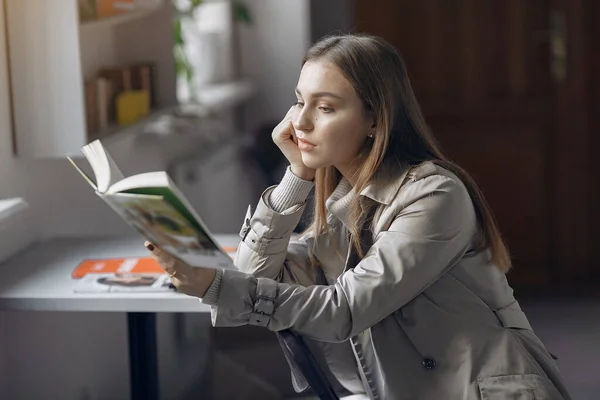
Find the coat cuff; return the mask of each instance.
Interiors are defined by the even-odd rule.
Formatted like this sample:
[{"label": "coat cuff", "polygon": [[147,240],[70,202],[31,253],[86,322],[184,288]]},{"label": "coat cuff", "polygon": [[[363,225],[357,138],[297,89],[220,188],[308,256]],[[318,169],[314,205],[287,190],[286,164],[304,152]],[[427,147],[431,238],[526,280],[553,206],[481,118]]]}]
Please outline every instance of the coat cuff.
[{"label": "coat cuff", "polygon": [[219,304],[211,304],[211,322],[214,327],[229,327],[240,326],[249,324],[254,310],[254,306],[256,299],[257,284],[258,282],[257,278],[250,274],[235,270],[222,270],[219,293],[220,299]]},{"label": "coat cuff", "polygon": [[286,213],[286,210],[296,205],[303,204],[306,200],[310,192],[314,186],[314,182],[304,180],[294,175],[289,166],[288,165],[284,176],[278,186],[268,195],[267,203],[270,208],[279,213]]},{"label": "coat cuff", "polygon": [[251,218],[248,214],[240,231],[240,236],[243,242],[260,256],[278,254],[286,251],[291,235],[301,219],[306,204],[299,204],[287,209],[285,213],[279,213],[270,208],[267,204],[267,199],[273,187],[266,190],[260,198],[257,208]]},{"label": "coat cuff", "polygon": [[278,294],[278,283],[268,278],[257,278],[252,275],[234,270],[224,270],[221,276],[221,296],[219,304],[211,304],[211,320],[214,327],[239,326],[249,324],[268,328],[271,317],[275,310],[275,300]]},{"label": "coat cuff", "polygon": [[214,306],[218,305],[219,296],[220,292],[222,278],[223,272],[221,269],[217,269],[215,277],[211,285],[208,289],[203,298],[201,299],[202,303]]}]

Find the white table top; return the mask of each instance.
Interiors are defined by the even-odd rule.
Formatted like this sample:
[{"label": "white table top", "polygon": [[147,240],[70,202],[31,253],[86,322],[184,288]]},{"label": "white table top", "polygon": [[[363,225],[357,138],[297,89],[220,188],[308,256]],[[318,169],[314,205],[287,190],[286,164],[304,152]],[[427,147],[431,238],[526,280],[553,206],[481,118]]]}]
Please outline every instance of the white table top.
[{"label": "white table top", "polygon": [[[148,251],[143,247],[144,239],[139,236],[117,238],[87,238],[81,239],[69,238],[53,239],[34,245],[0,265],[0,311],[30,310],[35,311],[89,311],[112,312],[210,312],[210,307],[201,303],[197,298],[174,292],[148,293],[73,293],[73,286],[77,281],[71,278],[72,271],[85,259],[93,259],[148,256]],[[241,239],[236,235],[215,235],[216,240],[224,246],[236,246]]]}]

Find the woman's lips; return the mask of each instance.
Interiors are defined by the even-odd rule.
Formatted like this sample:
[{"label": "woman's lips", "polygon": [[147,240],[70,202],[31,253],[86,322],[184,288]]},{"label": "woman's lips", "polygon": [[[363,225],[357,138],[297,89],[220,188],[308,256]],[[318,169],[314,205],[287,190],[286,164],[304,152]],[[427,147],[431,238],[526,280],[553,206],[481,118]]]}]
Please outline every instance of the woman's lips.
[{"label": "woman's lips", "polygon": [[317,146],[312,143],[303,139],[298,138],[298,147],[301,151],[305,151],[307,152],[312,150]]}]

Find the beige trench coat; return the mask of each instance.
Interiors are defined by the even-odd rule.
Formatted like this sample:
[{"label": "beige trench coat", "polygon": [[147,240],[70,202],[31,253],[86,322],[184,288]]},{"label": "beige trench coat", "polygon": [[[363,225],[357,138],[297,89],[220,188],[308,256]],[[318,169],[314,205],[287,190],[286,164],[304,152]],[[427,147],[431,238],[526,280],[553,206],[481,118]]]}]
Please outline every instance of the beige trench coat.
[{"label": "beige trench coat", "polygon": [[[279,214],[269,208],[262,197],[254,214],[246,220],[241,233],[243,239],[234,262],[240,271],[225,270],[221,276],[218,303],[211,308],[214,326],[262,325],[273,331],[290,328],[306,337],[323,343],[331,370],[343,380],[349,369],[358,370],[363,391],[372,399],[487,399],[539,399],[556,400],[569,398],[554,360],[532,330],[502,272],[489,262],[488,254],[473,252],[476,223],[474,209],[466,188],[456,176],[429,161],[410,169],[378,173],[375,180],[360,195],[379,203],[372,235],[372,245],[362,260],[353,263],[343,224],[335,215],[329,215],[332,237],[307,235],[290,243],[290,237],[303,211],[303,204]],[[352,350],[355,356],[344,360],[339,351],[327,351],[328,343],[340,343]],[[320,267],[312,267],[308,253],[313,250]],[[330,245],[335,240],[345,259]]]}]

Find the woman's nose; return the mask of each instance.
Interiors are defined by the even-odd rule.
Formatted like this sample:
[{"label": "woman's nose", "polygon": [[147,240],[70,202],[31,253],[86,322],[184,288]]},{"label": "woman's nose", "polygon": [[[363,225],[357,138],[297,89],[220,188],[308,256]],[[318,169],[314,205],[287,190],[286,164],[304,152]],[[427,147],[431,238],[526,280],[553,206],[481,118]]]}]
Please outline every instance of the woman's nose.
[{"label": "woman's nose", "polygon": [[296,109],[292,116],[292,121],[294,129],[301,131],[310,131],[312,128],[312,124],[309,111],[305,109]]}]

